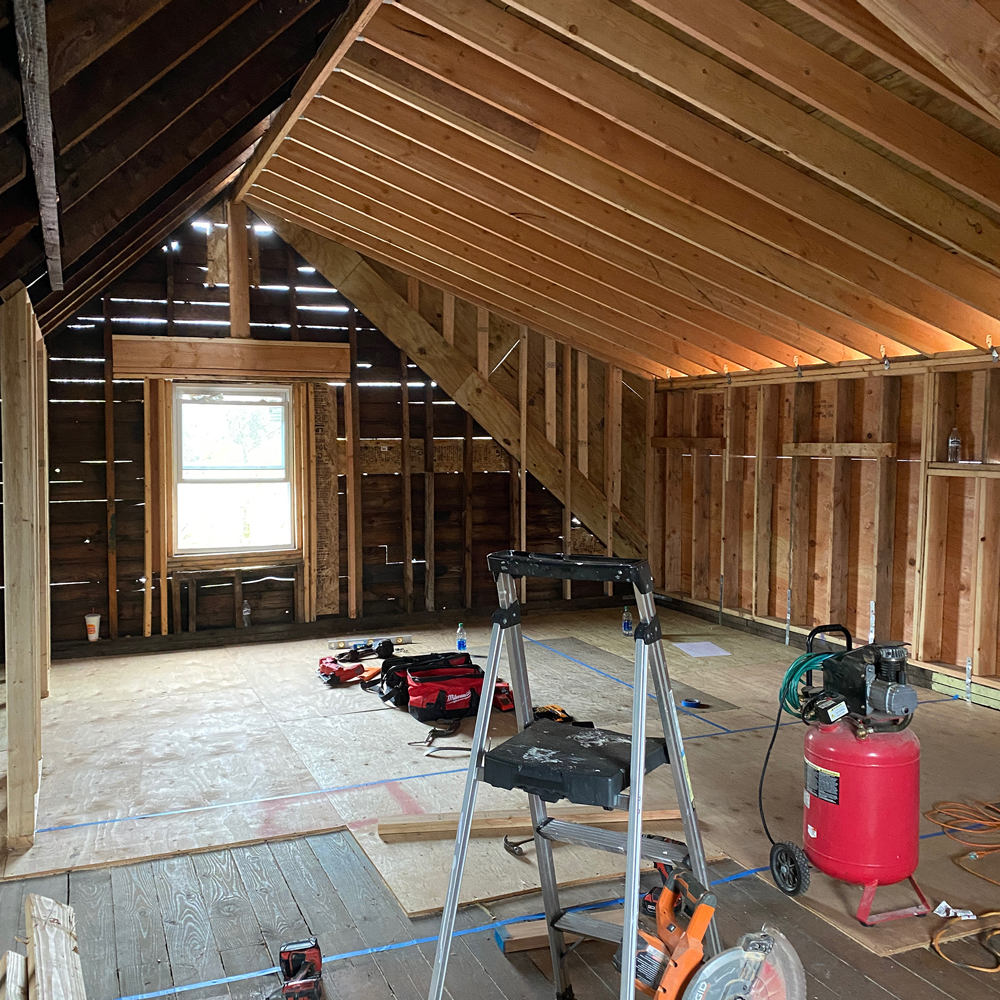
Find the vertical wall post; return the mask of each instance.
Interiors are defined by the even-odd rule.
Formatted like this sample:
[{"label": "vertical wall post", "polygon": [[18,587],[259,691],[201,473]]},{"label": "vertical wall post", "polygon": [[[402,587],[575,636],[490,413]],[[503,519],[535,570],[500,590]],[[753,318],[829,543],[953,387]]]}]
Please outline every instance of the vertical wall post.
[{"label": "vertical wall post", "polygon": [[[811,457],[793,456],[791,460],[791,492],[789,514],[789,579],[791,623],[801,625],[807,623],[809,590],[810,522],[811,492]],[[792,405],[792,439],[796,444],[813,440],[814,382],[795,382]]]},{"label": "vertical wall post", "polygon": [[[830,539],[827,623],[843,623],[847,615],[850,556],[851,478],[851,457],[834,457],[832,462],[830,507],[825,527]],[[835,442],[849,442],[853,439],[855,381],[842,378],[834,383],[835,398],[832,419],[832,437]]]},{"label": "vertical wall post", "polygon": [[577,467],[585,477],[589,477],[589,360],[588,355],[581,351],[577,351],[577,379],[576,383],[577,397]]},{"label": "vertical wall post", "polygon": [[44,616],[40,604],[48,604],[49,579],[42,577],[46,564],[41,548],[44,536],[40,522],[41,477],[41,433],[45,420],[36,351],[40,335],[25,288],[19,281],[3,292],[0,313],[0,396],[2,403],[0,443],[5,481],[3,504],[5,595],[4,599],[7,714],[7,816],[6,845],[11,851],[29,848],[34,840],[41,753],[41,714],[43,644],[40,632]]},{"label": "vertical wall post", "polygon": [[745,476],[745,460],[746,388],[730,387],[725,391],[723,498],[723,520],[721,562],[723,581],[723,605],[732,608],[741,608],[741,582],[743,503],[743,483]]},{"label": "vertical wall post", "polygon": [[[605,487],[607,503],[607,514],[606,553],[609,557],[614,555],[614,542],[615,510],[620,504],[621,482],[622,371],[614,365],[605,365],[605,433],[604,444],[605,466]],[[614,588],[613,583],[605,583],[605,594],[612,597]]]},{"label": "vertical wall post", "polygon": [[402,507],[403,563],[403,606],[406,613],[413,612],[414,591],[413,572],[412,496],[411,437],[408,356],[400,351],[401,415],[401,438],[400,447]]},{"label": "vertical wall post", "polygon": [[227,250],[230,309],[230,336],[236,338],[250,338],[249,267],[249,253],[247,233],[247,211],[245,203],[229,201],[227,205]]},{"label": "vertical wall post", "polygon": [[[877,467],[874,536],[873,595],[875,602],[875,641],[892,639],[894,541],[896,520],[897,457],[878,458]],[[900,401],[900,378],[895,375],[875,379],[878,396],[877,439],[884,443],[896,443],[898,439]]]},{"label": "vertical wall post", "polygon": [[712,397],[704,393],[694,393],[689,418],[691,422],[687,432],[696,441],[691,450],[692,476],[691,576],[691,596],[696,599],[709,600],[715,596],[710,578],[712,482],[710,450],[699,446],[698,439],[711,436],[711,419]]},{"label": "vertical wall post", "polygon": [[755,478],[754,489],[754,535],[753,554],[754,564],[753,587],[753,615],[766,618],[769,614],[772,521],[774,484],[776,480],[776,465],[779,407],[782,387],[778,385],[763,385],[758,387],[756,430]]},{"label": "vertical wall post", "polygon": [[357,345],[356,310],[352,307],[348,314],[348,323],[351,367],[349,380],[344,389],[346,450],[347,538],[348,572],[348,615],[352,618],[363,617],[363,570],[360,437],[360,423],[357,368]]},{"label": "vertical wall post", "polygon": [[[518,452],[519,456],[518,475],[519,480],[518,549],[527,550],[527,446],[528,346],[528,326],[520,326],[519,350],[518,387],[519,434]],[[527,578],[522,577],[520,581],[520,602],[525,603],[527,595]]]},{"label": "vertical wall post", "polygon": [[104,412],[106,477],[106,524],[107,546],[108,612],[108,630],[110,639],[118,639],[117,537],[115,465],[114,387],[113,378],[113,337],[110,310],[111,305],[109,297],[105,296],[103,300],[104,368],[105,405]]},{"label": "vertical wall post", "polygon": [[[564,500],[562,522],[563,550],[566,555],[572,554],[572,499],[573,435],[572,412],[573,386],[572,361],[572,348],[567,344],[563,344],[562,418],[564,478],[563,484]],[[572,600],[572,582],[565,579],[562,583],[562,595],[565,600]]]},{"label": "vertical wall post", "polygon": [[153,544],[153,497],[152,468],[153,464],[151,379],[143,378],[143,428],[144,450],[144,474],[143,478],[144,498],[143,516],[144,522],[143,575],[143,636],[150,637],[152,630]]},{"label": "vertical wall post", "polygon": [[[682,549],[683,541],[681,520],[683,461],[681,448],[669,447],[665,450],[664,503],[664,587],[667,592],[680,594],[683,588],[682,569]],[[677,390],[668,392],[666,402],[666,424],[665,429],[668,439],[682,437],[688,432],[685,426],[686,392]]]}]

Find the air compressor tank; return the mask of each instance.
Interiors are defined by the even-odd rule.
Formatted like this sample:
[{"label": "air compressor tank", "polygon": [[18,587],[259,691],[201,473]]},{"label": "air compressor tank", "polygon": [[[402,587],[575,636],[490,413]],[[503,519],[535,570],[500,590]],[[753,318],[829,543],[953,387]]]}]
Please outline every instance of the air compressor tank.
[{"label": "air compressor tank", "polygon": [[834,724],[810,724],[805,737],[804,847],[811,864],[830,876],[852,884],[875,888],[909,879],[918,867],[919,853],[920,743],[911,729],[859,736],[857,727],[844,718]]}]

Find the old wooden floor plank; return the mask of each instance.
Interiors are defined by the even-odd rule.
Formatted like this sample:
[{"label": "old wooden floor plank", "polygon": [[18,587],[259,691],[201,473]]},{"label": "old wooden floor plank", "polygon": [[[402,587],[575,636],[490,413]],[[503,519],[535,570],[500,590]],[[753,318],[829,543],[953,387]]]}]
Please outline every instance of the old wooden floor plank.
[{"label": "old wooden floor plank", "polygon": [[165,989],[173,985],[163,925],[152,864],[147,863],[111,869],[115,932],[119,969],[119,981],[123,996]]},{"label": "old wooden floor plank", "polygon": [[308,935],[308,929],[267,843],[233,849],[233,853],[238,870],[261,929],[263,940],[273,960],[268,964],[277,964],[278,953],[282,944],[301,939]]},{"label": "old wooden floor plank", "polygon": [[82,967],[87,996],[93,1000],[108,1000],[122,995],[120,991],[112,893],[112,877],[110,868],[70,872],[68,903],[74,908]]}]

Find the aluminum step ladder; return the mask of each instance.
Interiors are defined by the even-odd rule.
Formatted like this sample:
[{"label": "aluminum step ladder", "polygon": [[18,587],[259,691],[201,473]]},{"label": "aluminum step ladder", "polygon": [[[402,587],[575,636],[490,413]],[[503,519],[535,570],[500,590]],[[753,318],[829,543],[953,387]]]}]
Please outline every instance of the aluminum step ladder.
[{"label": "aluminum step ladder", "polygon": [[[544,904],[557,1000],[571,1000],[573,993],[565,969],[565,932],[622,943],[621,1000],[633,1000],[642,860],[679,864],[686,853],[695,876],[705,886],[710,882],[653,595],[653,579],[647,560],[502,551],[488,555],[488,565],[498,584],[499,606],[493,617],[492,634],[457,833],[448,889],[444,904],[428,1000],[442,1000],[479,783],[527,791],[541,890]],[[635,662],[631,738],[607,731],[534,721],[515,580],[524,577],[633,584],[639,618],[635,631]],[[555,840],[627,855],[623,928],[561,907],[551,845]],[[658,761],[669,760],[685,833],[686,849],[654,837],[642,836],[643,775]],[[486,745],[493,691],[505,643],[519,734],[487,753]],[[565,796],[580,804],[629,809],[627,834],[549,818],[544,803]],[[666,741],[646,740],[646,721],[649,667]],[[714,922],[706,938],[706,950],[710,956],[722,950]],[[596,783],[587,779],[599,771],[605,778]],[[573,761],[585,763],[574,771]],[[571,751],[561,756],[560,745]]]}]

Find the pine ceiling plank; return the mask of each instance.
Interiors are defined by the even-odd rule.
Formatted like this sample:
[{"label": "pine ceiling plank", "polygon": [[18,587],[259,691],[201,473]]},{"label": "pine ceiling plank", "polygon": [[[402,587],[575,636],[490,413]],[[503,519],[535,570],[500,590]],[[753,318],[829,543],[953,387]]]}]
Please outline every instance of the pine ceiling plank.
[{"label": "pine ceiling plank", "polygon": [[[562,275],[562,284],[579,289],[624,313],[653,325],[669,323],[671,316],[716,335],[739,343],[749,350],[781,364],[794,364],[795,349],[764,333],[691,300],[685,299],[628,271],[601,261],[575,244],[558,240],[543,231],[531,228],[487,200],[477,200],[442,183],[442,178],[429,166],[424,173],[412,168],[414,163],[400,164],[358,143],[366,126],[377,127],[351,115],[340,133],[322,130],[308,121],[298,122],[291,141],[282,145],[279,157],[324,177],[339,177],[344,170],[366,179],[368,185],[389,187],[401,193],[413,215],[440,227],[445,214],[474,225],[479,233],[498,236],[503,242],[491,241],[491,245],[529,253],[540,274]],[[800,348],[797,354],[811,357]],[[446,170],[450,161],[440,161]]]},{"label": "pine ceiling plank", "polygon": [[625,322],[618,326],[592,316],[583,303],[577,303],[574,296],[509,262],[492,261],[493,267],[486,267],[475,247],[441,232],[437,232],[359,195],[330,180],[324,186],[337,200],[272,173],[269,167],[254,190],[257,197],[280,201],[284,211],[296,213],[299,218],[318,225],[328,226],[338,223],[354,228],[419,258],[465,275],[482,286],[494,289],[511,301],[533,311],[533,323],[544,325],[564,335],[571,329],[583,330],[605,342],[604,352],[613,352],[612,345],[621,344],[665,366],[681,367],[684,358],[706,370],[721,371],[726,363],[738,367],[732,359],[718,357],[696,346],[680,343],[669,336],[669,331],[644,330],[641,338],[636,332],[636,325]]},{"label": "pine ceiling plank", "polygon": [[714,322],[704,317],[705,312],[717,313],[724,326],[732,324],[736,336],[743,328],[759,332],[792,348],[794,353],[834,363],[869,356],[734,293],[651,257],[634,247],[569,216],[555,213],[529,196],[499,184],[464,164],[355,112],[340,103],[336,115],[326,115],[323,129],[305,118],[298,123],[281,154],[312,169],[324,170],[309,157],[330,150],[339,134],[344,140],[337,149],[353,164],[373,174],[405,172],[404,185],[418,192],[422,181],[435,193],[427,198],[447,207],[453,195],[491,211],[508,225],[497,229],[544,255],[555,257],[609,286],[674,315],[715,330]]},{"label": "pine ceiling plank", "polygon": [[612,350],[608,341],[587,331],[564,324],[548,314],[535,309],[491,285],[482,284],[454,267],[446,267],[393,242],[343,221],[325,216],[256,184],[246,199],[258,214],[262,211],[270,216],[279,213],[282,218],[321,236],[352,247],[358,251],[478,305],[486,307],[517,324],[528,323],[533,328],[584,349],[596,356],[608,359],[620,354],[622,366],[638,372],[665,377],[669,370],[686,374],[706,374],[713,370],[678,357],[673,358],[680,364],[665,365],[633,350],[623,341]]},{"label": "pine ceiling plank", "polygon": [[[486,431],[516,458],[520,458],[517,411],[442,336],[400,297],[357,253],[276,216],[265,208],[263,217],[273,226],[278,234],[356,304],[400,349],[415,358],[444,391],[477,419]],[[560,502],[565,498],[563,455],[545,439],[544,432],[529,422],[527,430],[526,467]],[[607,537],[608,503],[602,492],[576,467],[570,472],[574,512],[596,537]],[[623,555],[640,556],[647,552],[646,537],[618,509],[613,509],[614,548]]]},{"label": "pine ceiling plank", "polygon": [[1000,224],[963,203],[778,96],[607,0],[582,5],[572,0],[509,0],[507,7],[538,20],[561,37],[587,47],[625,69],[669,91],[815,171],[970,256],[1000,269]]},{"label": "pine ceiling plank", "polygon": [[281,107],[267,132],[234,184],[233,200],[241,200],[258,175],[325,81],[338,65],[342,58],[382,4],[382,0],[350,0],[345,10],[337,20],[324,40],[319,50],[298,79],[289,98]]},{"label": "pine ceiling plank", "polygon": [[[807,227],[775,207],[768,205],[585,107],[397,9],[391,8],[370,27],[365,48],[377,47],[393,58],[406,60],[518,114],[548,133],[520,157],[536,163],[545,155],[566,158],[565,150],[550,151],[552,140],[563,141],[573,148],[562,176],[584,173],[586,155],[651,186],[655,193],[640,189],[636,197],[650,202],[647,217],[687,241],[792,288],[817,302],[868,324],[901,341],[894,317],[914,317],[927,327],[912,327],[922,339],[903,341],[926,353],[938,353],[993,338],[1000,342],[1000,320],[984,315],[824,233]],[[383,59],[352,51],[350,58],[381,74]],[[890,307],[885,311],[872,297]],[[635,212],[634,203],[624,207]]]},{"label": "pine ceiling plank", "polygon": [[946,3],[935,0],[860,0],[862,5],[993,116],[1000,117],[1000,21],[989,11],[974,0]]},{"label": "pine ceiling plank", "polygon": [[[596,224],[641,229],[639,247],[656,249],[684,268],[697,261],[696,271],[708,277],[722,269],[734,272],[732,282],[765,282],[782,296],[798,297],[835,315],[869,328],[883,342],[890,339],[920,353],[933,353],[962,345],[955,338],[867,296],[740,231],[699,212],[550,135],[542,135],[535,149],[504,149],[494,141],[494,134],[471,123],[452,123],[449,146],[462,146],[462,157],[477,140],[491,147],[490,155],[494,159],[506,152],[508,182],[516,173],[525,178],[514,186],[539,192],[539,197],[550,197],[547,192],[569,186],[569,198],[591,197]],[[347,58],[342,65],[336,83],[348,76],[436,117],[436,108],[395,85],[370,68]]]},{"label": "pine ceiling plank", "polygon": [[953,81],[867,10],[856,0],[788,0],[791,4],[908,75],[915,80],[995,127],[1000,127],[997,119],[955,85]]},{"label": "pine ceiling plank", "polygon": [[[1000,159],[988,150],[834,58],[738,0],[637,0],[639,6],[901,157],[992,208],[1000,209]],[[964,18],[951,16],[946,19],[965,28]]]},{"label": "pine ceiling plank", "polygon": [[490,56],[598,112],[751,194],[888,264],[942,290],[994,318],[1000,318],[1000,287],[992,274],[963,255],[953,253],[818,180],[630,80],[579,51],[482,0],[399,0],[400,5],[425,22],[436,26]]},{"label": "pine ceiling plank", "polygon": [[626,243],[637,251],[637,271],[656,275],[662,263],[706,280],[875,358],[879,356],[881,343],[890,354],[912,353],[909,349],[840,314],[817,305],[791,291],[697,248],[552,176],[545,175],[496,147],[458,132],[429,113],[404,103],[402,94],[381,92],[342,71],[328,81],[319,98],[309,108],[309,121],[337,130],[339,104],[375,120],[385,126],[474,170],[505,188],[528,194],[537,203],[528,221],[547,230],[565,215],[594,230]]}]

